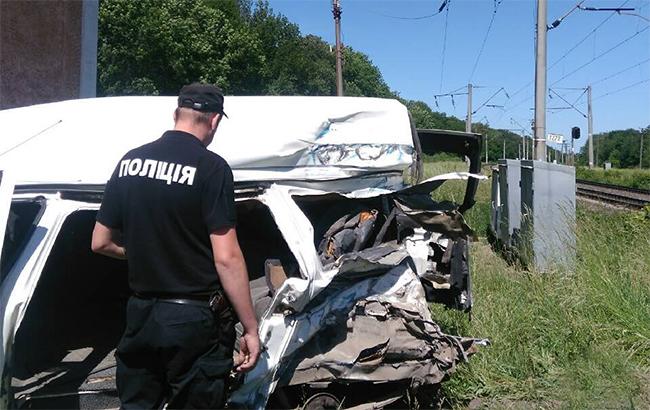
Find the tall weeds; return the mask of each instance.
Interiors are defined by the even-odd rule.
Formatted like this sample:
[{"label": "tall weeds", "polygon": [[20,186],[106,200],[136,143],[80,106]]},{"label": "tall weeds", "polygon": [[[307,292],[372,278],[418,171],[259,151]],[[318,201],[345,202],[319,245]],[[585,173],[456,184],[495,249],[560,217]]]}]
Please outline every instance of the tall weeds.
[{"label": "tall weeds", "polygon": [[[577,258],[575,270],[542,273],[526,271],[506,263],[492,251],[484,239],[473,243],[470,251],[475,299],[472,320],[466,315],[432,306],[434,317],[447,332],[489,338],[493,344],[475,356],[443,385],[442,392],[446,405],[461,406],[478,397],[488,407],[616,408],[625,407],[650,408],[650,238],[650,220],[645,212],[615,211],[589,207],[579,202],[577,212]],[[479,189],[476,206],[466,217],[480,236],[489,220],[489,182],[483,182]],[[442,199],[450,194],[459,197],[462,183],[446,183],[433,196]],[[447,164],[427,165],[427,172],[440,173],[440,169],[459,170],[463,163]]]}]

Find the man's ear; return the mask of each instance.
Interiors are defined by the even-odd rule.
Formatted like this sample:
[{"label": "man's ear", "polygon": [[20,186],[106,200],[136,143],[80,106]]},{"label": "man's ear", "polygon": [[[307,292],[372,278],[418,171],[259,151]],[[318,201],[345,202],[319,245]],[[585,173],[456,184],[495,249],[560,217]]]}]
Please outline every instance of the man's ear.
[{"label": "man's ear", "polygon": [[221,114],[217,113],[216,113],[212,119],[211,122],[211,129],[215,129],[217,128],[222,116]]}]

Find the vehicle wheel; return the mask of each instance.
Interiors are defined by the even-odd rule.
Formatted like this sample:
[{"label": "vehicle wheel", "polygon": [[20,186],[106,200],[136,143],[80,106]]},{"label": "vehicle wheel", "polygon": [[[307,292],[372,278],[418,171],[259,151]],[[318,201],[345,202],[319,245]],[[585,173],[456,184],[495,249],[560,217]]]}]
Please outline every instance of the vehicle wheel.
[{"label": "vehicle wheel", "polygon": [[325,393],[321,392],[313,395],[307,399],[301,409],[304,410],[333,410],[340,409],[341,403],[337,397],[329,393]]}]

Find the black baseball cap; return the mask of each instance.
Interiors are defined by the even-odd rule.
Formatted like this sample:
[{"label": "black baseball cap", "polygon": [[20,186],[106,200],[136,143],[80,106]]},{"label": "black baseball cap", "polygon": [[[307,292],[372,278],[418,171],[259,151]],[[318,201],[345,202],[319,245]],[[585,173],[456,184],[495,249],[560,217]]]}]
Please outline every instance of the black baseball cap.
[{"label": "black baseball cap", "polygon": [[192,84],[184,86],[179,93],[178,102],[178,107],[190,108],[202,112],[216,112],[228,117],[224,111],[224,98],[222,90],[216,86],[210,84],[196,83],[192,83]]}]

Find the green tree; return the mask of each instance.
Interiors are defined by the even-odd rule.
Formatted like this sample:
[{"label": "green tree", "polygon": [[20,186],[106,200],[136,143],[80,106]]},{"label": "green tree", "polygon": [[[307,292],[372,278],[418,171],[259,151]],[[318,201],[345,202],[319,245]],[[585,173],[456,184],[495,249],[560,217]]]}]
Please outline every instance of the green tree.
[{"label": "green tree", "polygon": [[[594,135],[594,149],[597,161],[597,166],[600,166],[607,161],[611,162],[614,167],[627,168],[634,168],[639,166],[641,139],[643,135],[644,151],[649,153],[650,142],[648,136],[648,127],[640,130],[631,129],[621,130],[615,130]],[[587,165],[588,157],[588,146],[586,143],[580,150],[578,161],[579,165]],[[644,154],[643,167],[650,167],[650,155]]]},{"label": "green tree", "polygon": [[102,95],[161,94],[176,94],[182,85],[196,80],[217,83],[229,93],[245,93],[252,92],[250,79],[259,77],[260,68],[265,60],[258,50],[260,45],[256,37],[251,35],[246,27],[228,19],[224,12],[201,1],[175,0],[105,0],[100,3],[99,18],[98,93]]},{"label": "green tree", "polygon": [[392,92],[384,80],[380,71],[371,61],[368,56],[351,48],[345,47],[343,55],[343,71],[344,89],[345,95],[354,96],[363,96],[387,98],[394,98],[398,95]]},{"label": "green tree", "polygon": [[416,128],[441,129],[454,130],[461,131],[465,129],[464,122],[455,117],[449,116],[443,113],[435,112],[423,101],[407,100],[401,100],[407,107],[413,119]]}]

